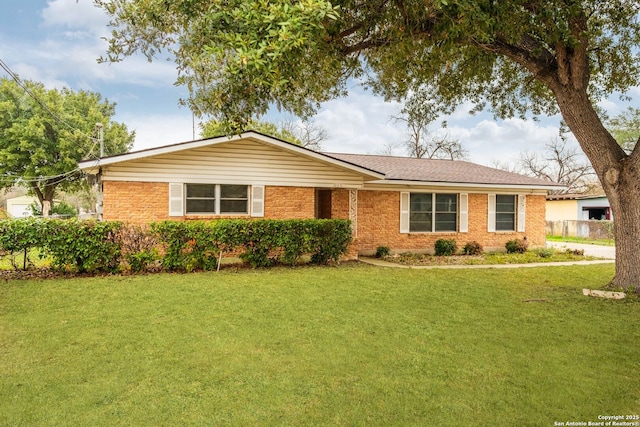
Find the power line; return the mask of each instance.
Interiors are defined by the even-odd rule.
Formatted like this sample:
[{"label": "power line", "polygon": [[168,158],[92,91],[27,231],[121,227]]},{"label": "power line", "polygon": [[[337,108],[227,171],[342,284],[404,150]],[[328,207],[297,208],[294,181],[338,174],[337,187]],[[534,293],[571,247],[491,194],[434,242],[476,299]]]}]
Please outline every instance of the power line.
[{"label": "power line", "polygon": [[[48,107],[44,102],[40,100],[8,65],[0,58],[0,66],[16,83],[22,90],[59,123],[71,129],[74,133],[86,138],[93,142],[88,152],[84,157],[87,158],[92,155],[100,139],[86,134],[81,130],[68,123]],[[8,174],[0,175],[0,181],[8,183],[14,183],[18,181],[26,183],[38,182],[55,180],[57,178],[61,178],[51,183],[56,185],[66,180],[70,179],[72,174],[82,172],[77,168],[57,175],[47,176],[43,176],[35,178],[27,178]]]},{"label": "power line", "polygon": [[66,122],[58,115],[54,112],[30,90],[26,84],[21,80],[17,74],[13,72],[7,64],[0,58],[0,67],[17,83],[19,87],[23,89],[28,96],[29,96],[58,122],[69,128],[74,132],[90,140],[94,143],[85,157],[87,157],[92,154],[98,141],[98,139],[86,134],[81,130]]}]

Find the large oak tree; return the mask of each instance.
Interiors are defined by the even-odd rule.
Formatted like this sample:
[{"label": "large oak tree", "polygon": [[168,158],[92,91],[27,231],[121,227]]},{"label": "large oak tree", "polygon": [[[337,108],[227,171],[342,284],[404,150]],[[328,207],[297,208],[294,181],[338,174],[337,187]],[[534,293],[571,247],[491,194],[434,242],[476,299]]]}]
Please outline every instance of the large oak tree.
[{"label": "large oak tree", "polygon": [[638,82],[640,63],[638,53],[640,46],[639,2],[635,0],[351,0],[330,2],[321,0],[281,1],[251,0],[93,0],[111,15],[113,28],[109,52],[105,60],[119,60],[140,50],[151,59],[165,48],[173,54],[179,69],[178,83],[187,85],[191,92],[190,105],[198,112],[214,113],[237,130],[253,115],[265,113],[272,104],[304,117],[312,113],[319,103],[346,93],[348,78],[361,78],[385,97],[400,99],[414,92],[430,98],[447,111],[468,100],[501,116],[560,113],[591,162],[609,198],[616,220],[617,260],[613,284],[627,288],[632,286],[640,288],[640,173],[640,148],[626,153],[604,126],[595,104],[604,97],[625,92]]},{"label": "large oak tree", "polygon": [[100,153],[99,139],[95,129],[97,122],[103,125],[104,149],[106,155],[116,154],[128,151],[133,144],[135,133],[129,132],[124,124],[114,122],[110,119],[115,113],[115,104],[103,99],[100,94],[86,91],[47,89],[40,83],[28,81],[19,83],[3,77],[0,81],[0,176],[0,188],[6,188],[19,184],[27,186],[38,199],[42,207],[43,216],[48,216],[57,189],[76,190],[84,181],[84,174],[77,169],[79,160],[98,157]]}]

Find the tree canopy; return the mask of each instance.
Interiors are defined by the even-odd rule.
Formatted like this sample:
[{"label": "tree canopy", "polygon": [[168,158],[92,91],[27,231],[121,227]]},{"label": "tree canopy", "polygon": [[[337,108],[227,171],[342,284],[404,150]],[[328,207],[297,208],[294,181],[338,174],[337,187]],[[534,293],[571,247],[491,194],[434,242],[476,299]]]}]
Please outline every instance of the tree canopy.
[{"label": "tree canopy", "polygon": [[617,116],[610,118],[607,122],[607,127],[610,131],[616,140],[627,153],[631,153],[639,141],[640,129],[640,108],[629,107],[629,108]]},{"label": "tree canopy", "polygon": [[56,189],[74,189],[83,182],[83,174],[76,169],[80,160],[98,157],[100,150],[96,128],[97,122],[103,125],[105,155],[116,154],[128,151],[132,145],[136,133],[129,132],[124,124],[114,122],[110,119],[115,113],[115,104],[102,99],[101,94],[85,91],[75,92],[69,89],[46,89],[43,84],[27,81],[23,82],[24,88],[11,79],[0,79],[0,173],[2,177],[0,188],[10,187],[17,184],[24,184],[36,195],[42,205],[46,202],[52,203]]},{"label": "tree canopy", "polygon": [[434,102],[442,113],[451,110],[464,101],[470,101],[479,109],[487,108],[500,117],[561,113],[602,183],[616,217],[616,285],[640,287],[640,251],[635,250],[640,234],[640,151],[637,145],[629,154],[624,151],[604,125],[596,103],[606,97],[628,91],[640,78],[640,0],[344,0],[340,1],[310,0],[291,1],[237,0],[214,2],[203,0],[93,0],[111,15],[113,30],[106,60],[116,61],[139,51],[152,58],[165,49],[173,54],[179,70],[178,83],[188,86],[192,97],[187,101],[195,111],[215,114],[232,129],[242,129],[251,117],[263,114],[273,105],[307,118],[321,102],[346,93],[349,79],[356,78],[387,98],[401,99],[411,95]]},{"label": "tree canopy", "polygon": [[[499,116],[524,115],[529,109],[535,113],[558,112],[552,92],[574,81],[586,84],[592,102],[636,84],[640,72],[635,50],[639,40],[638,2],[622,0],[553,1],[549,0],[519,0],[507,2],[460,0],[402,1],[379,0],[330,2],[321,0],[287,1],[239,0],[221,3],[198,0],[161,1],[121,0],[94,0],[112,16],[113,34],[108,55],[102,59],[116,61],[139,50],[151,59],[165,49],[174,55],[180,71],[178,83],[188,85],[193,97],[191,107],[199,111],[215,113],[236,125],[244,124],[255,114],[264,114],[272,103],[302,116],[308,116],[319,103],[345,93],[347,80],[352,77],[364,78],[369,85],[388,97],[402,98],[412,91],[427,95],[444,109],[454,107],[464,100],[473,100],[480,108],[486,104]],[[587,60],[592,68],[576,67]]]}]

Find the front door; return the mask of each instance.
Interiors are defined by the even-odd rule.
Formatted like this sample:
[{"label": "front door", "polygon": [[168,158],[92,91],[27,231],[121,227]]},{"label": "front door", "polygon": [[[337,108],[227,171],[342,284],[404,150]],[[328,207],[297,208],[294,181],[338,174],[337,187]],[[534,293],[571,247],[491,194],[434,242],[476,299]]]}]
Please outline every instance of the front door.
[{"label": "front door", "polygon": [[332,190],[316,190],[315,199],[315,203],[316,219],[331,219]]}]

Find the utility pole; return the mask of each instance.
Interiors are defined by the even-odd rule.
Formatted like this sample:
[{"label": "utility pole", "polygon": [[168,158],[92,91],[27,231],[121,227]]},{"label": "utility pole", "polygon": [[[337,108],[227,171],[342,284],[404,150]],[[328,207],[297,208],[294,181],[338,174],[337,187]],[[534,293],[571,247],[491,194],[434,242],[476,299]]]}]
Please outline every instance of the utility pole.
[{"label": "utility pole", "polygon": [[97,128],[98,132],[98,137],[100,145],[100,158],[104,157],[104,137],[103,124],[101,123],[96,123],[95,127]]}]

